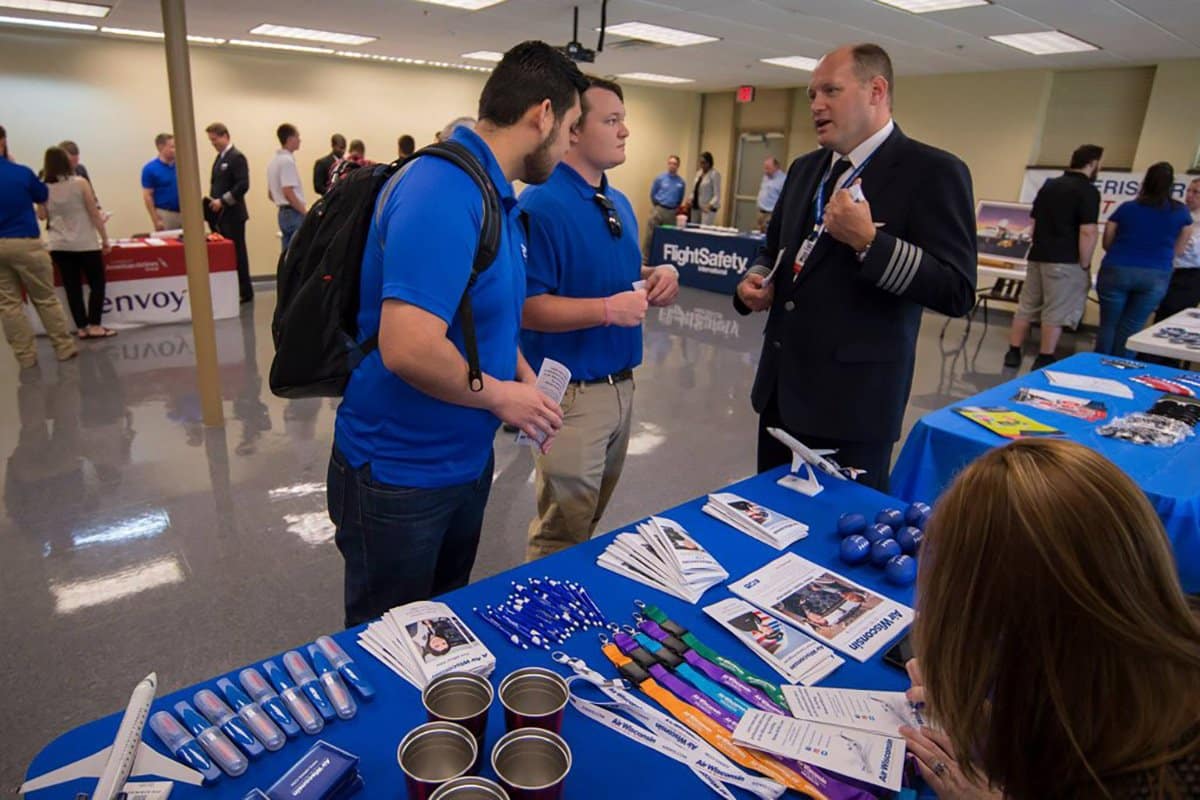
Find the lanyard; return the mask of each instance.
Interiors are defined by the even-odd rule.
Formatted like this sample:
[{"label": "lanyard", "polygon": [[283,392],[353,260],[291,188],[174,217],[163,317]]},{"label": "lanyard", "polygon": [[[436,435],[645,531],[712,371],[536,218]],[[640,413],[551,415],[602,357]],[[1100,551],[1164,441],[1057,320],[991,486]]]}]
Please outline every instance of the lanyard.
[{"label": "lanyard", "polygon": [[751,706],[713,680],[703,674],[692,665],[682,660],[672,652],[663,653],[664,646],[640,632],[633,635],[638,644],[661,660],[668,659],[665,663],[682,678],[719,704],[726,710],[739,719]]},{"label": "lanyard", "polygon": [[[735,662],[720,655],[700,641],[692,634],[674,622],[657,606],[643,604],[639,606],[642,613],[658,624],[664,631],[678,638],[698,654],[731,673],[747,684],[763,690],[777,706],[786,708],[786,699],[778,686],[749,672]],[[641,602],[635,600],[635,605]]]},{"label": "lanyard", "polygon": [[[825,208],[825,184],[833,170],[834,161],[823,175],[818,187],[814,202],[814,230],[819,231],[823,230],[823,216]],[[863,171],[874,156],[874,151],[863,162],[851,171],[848,178],[843,178],[836,189],[852,183]]]}]

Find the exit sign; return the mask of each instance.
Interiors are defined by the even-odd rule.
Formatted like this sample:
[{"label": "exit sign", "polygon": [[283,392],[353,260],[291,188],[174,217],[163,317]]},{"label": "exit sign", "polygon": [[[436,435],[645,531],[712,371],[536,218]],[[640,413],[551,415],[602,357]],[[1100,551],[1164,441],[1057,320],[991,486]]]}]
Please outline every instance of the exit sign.
[{"label": "exit sign", "polygon": [[743,85],[738,87],[736,95],[736,101],[739,103],[750,103],[754,101],[756,91],[754,86],[748,85]]}]

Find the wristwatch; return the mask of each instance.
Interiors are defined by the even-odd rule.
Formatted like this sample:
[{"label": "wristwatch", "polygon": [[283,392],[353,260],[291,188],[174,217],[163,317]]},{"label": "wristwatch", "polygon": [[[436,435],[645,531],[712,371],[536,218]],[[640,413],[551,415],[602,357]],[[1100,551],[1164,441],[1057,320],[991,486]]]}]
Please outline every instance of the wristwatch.
[{"label": "wristwatch", "polygon": [[865,247],[855,253],[857,260],[861,263],[865,261],[874,242],[873,238]]}]

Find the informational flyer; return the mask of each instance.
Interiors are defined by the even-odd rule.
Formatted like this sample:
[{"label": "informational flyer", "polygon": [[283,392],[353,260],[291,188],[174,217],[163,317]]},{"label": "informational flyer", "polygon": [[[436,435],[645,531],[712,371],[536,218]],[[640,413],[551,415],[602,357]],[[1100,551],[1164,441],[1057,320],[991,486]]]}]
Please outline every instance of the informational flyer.
[{"label": "informational flyer", "polygon": [[[561,403],[571,379],[571,371],[564,365],[550,358],[545,358],[539,370],[536,385],[539,391],[556,403]],[[517,444],[539,447],[545,442],[547,435],[539,431],[536,438],[529,437],[522,430],[517,437]]]},{"label": "informational flyer", "polygon": [[838,689],[785,685],[781,687],[793,717],[811,722],[831,725],[894,737],[900,736],[899,729],[903,724],[917,729],[926,723],[921,711],[908,702],[904,692]]},{"label": "informational flyer", "polygon": [[777,549],[782,549],[809,535],[807,525],[738,495],[730,493],[717,493],[708,495],[708,501],[701,509],[706,513]]},{"label": "informational flyer", "polygon": [[785,622],[738,598],[729,598],[704,608],[705,612],[741,641],[761,659],[790,681],[806,685],[817,683],[845,661],[826,646]]},{"label": "informational flyer", "polygon": [[1016,439],[1030,437],[1062,436],[1063,431],[1035,420],[1020,413],[1004,407],[961,406],[953,408],[953,411],[994,433],[1007,439]]},{"label": "informational flyer", "polygon": [[794,759],[851,778],[896,791],[901,788],[906,747],[904,739],[884,736],[836,726],[819,724],[752,709],[744,714],[733,733],[735,743],[784,757]]},{"label": "informational flyer", "polygon": [[866,588],[843,576],[793,553],[787,553],[728,586],[733,593],[753,604],[782,617],[815,638],[860,661],[865,661],[882,649],[913,622],[912,609]]},{"label": "informational flyer", "polygon": [[359,642],[365,649],[419,689],[423,689],[432,679],[449,672],[464,671],[486,676],[494,670],[495,657],[448,605],[434,601],[420,601],[390,609],[380,620],[370,623],[359,635]]}]

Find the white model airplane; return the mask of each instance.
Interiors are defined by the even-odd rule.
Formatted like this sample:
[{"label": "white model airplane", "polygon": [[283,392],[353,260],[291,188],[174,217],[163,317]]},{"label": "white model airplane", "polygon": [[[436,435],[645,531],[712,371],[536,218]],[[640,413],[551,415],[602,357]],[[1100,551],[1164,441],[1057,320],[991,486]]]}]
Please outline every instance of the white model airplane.
[{"label": "white model airplane", "polygon": [[[867,472],[858,468],[844,467],[826,456],[834,454],[836,450],[811,449],[780,428],[767,428],[768,433],[789,448],[793,455],[792,459],[791,474],[780,480],[780,484],[811,496],[823,491],[812,469],[814,467],[829,475],[842,480],[853,480]],[[805,475],[799,474],[803,467]]]},{"label": "white model airplane", "polygon": [[172,780],[199,786],[203,783],[201,774],[177,761],[162,755],[142,742],[142,734],[157,687],[156,673],[151,673],[134,688],[112,745],[76,762],[51,771],[24,783],[18,791],[23,794],[81,778],[99,778],[97,787],[91,796],[91,800],[112,800],[122,791],[128,776],[155,775]]}]

